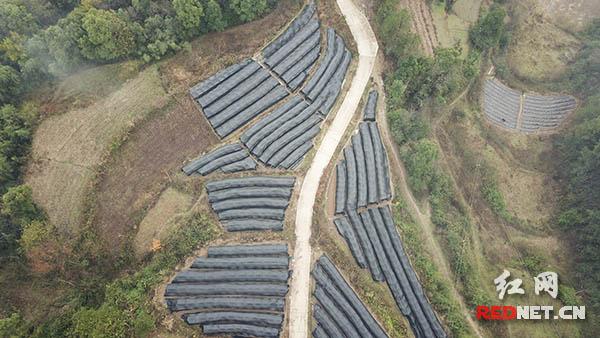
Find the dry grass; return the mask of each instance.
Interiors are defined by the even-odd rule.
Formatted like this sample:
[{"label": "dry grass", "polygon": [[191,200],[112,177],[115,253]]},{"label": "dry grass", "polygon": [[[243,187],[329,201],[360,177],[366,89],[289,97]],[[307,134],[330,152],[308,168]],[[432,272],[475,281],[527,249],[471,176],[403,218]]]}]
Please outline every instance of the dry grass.
[{"label": "dry grass", "polygon": [[449,48],[459,45],[463,51],[463,56],[467,55],[470,48],[469,41],[468,32],[471,25],[476,22],[479,16],[480,9],[483,5],[481,0],[458,0],[453,4],[451,12],[446,13],[444,2],[434,2],[430,5],[436,32],[440,47]]},{"label": "dry grass", "polygon": [[59,115],[51,116],[43,121],[34,135],[31,157],[25,180],[33,189],[34,198],[46,211],[52,223],[61,229],[69,231],[77,227],[82,219],[82,208],[97,168],[111,151],[111,144],[118,142],[134,125],[155,110],[166,104],[167,96],[161,86],[156,67],[151,67],[123,85],[121,89],[83,109],[74,109]]},{"label": "dry grass", "polygon": [[515,1],[511,2],[512,9],[514,30],[512,36],[508,54],[508,62],[515,75],[521,79],[536,82],[556,79],[564,73],[569,63],[573,61],[580,47],[580,42],[573,34],[559,26],[554,18],[544,12],[544,6],[540,5],[537,0],[528,0],[524,1]]},{"label": "dry grass", "polygon": [[157,202],[149,211],[139,225],[134,240],[134,249],[137,255],[141,256],[156,249],[154,245],[165,239],[169,232],[176,223],[173,219],[189,210],[192,204],[192,196],[181,192],[171,188],[167,188],[160,196]]},{"label": "dry grass", "polygon": [[579,31],[585,28],[586,24],[595,18],[600,17],[600,3],[596,0],[555,0],[551,1],[543,0],[535,0],[537,5],[542,11],[546,15],[558,26],[569,31]]}]

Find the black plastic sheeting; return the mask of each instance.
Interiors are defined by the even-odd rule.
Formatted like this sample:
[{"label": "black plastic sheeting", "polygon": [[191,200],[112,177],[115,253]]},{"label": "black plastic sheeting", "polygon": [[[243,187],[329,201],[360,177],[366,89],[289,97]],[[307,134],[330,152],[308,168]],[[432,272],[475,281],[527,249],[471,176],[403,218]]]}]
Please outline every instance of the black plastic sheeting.
[{"label": "black plastic sheeting", "polygon": [[283,297],[287,292],[287,285],[268,283],[264,283],[251,285],[236,283],[224,283],[202,284],[184,284],[178,283],[168,285],[165,292],[165,297],[174,296],[191,296],[214,295],[232,295],[255,296],[279,296]]},{"label": "black plastic sheeting", "polygon": [[367,184],[367,174],[365,158],[362,139],[361,134],[357,133],[352,136],[352,150],[353,150],[356,163],[357,175],[357,207],[365,207],[367,204],[368,191]]},{"label": "black plastic sheeting", "polygon": [[279,330],[274,328],[258,326],[259,325],[231,324],[209,324],[203,326],[203,330],[204,334],[209,335],[229,334],[238,336],[249,337],[279,337]]},{"label": "black plastic sheeting", "polygon": [[288,256],[288,244],[260,244],[258,245],[237,245],[217,246],[213,246],[208,249],[208,257],[212,258],[227,257],[263,256]]},{"label": "black plastic sheeting", "polygon": [[286,169],[291,169],[298,165],[313,146],[313,139],[320,131],[320,125],[323,119],[318,112],[321,101],[308,104],[297,94],[290,101],[266,116],[242,135],[240,139],[255,157],[265,165]]},{"label": "black plastic sheeting", "polygon": [[222,271],[181,271],[171,283],[212,283],[221,281],[222,282],[285,282],[288,278],[288,272],[279,270],[269,271],[253,269],[246,269],[242,270]]},{"label": "black plastic sheeting", "polygon": [[218,297],[185,298],[166,299],[169,310],[174,311],[207,310],[209,311],[221,309],[234,309],[253,310],[277,312],[284,312],[285,304],[284,298],[266,297],[243,297],[237,296],[233,297],[217,296]]},{"label": "black plastic sheeting", "polygon": [[209,182],[205,185],[209,194],[218,191],[229,189],[245,188],[249,187],[264,188],[278,187],[291,189],[294,185],[295,181],[295,177],[271,176],[256,176],[252,177],[236,178]]},{"label": "black plastic sheeting", "polygon": [[306,6],[302,10],[300,14],[291,22],[287,29],[272,42],[263,49],[263,55],[265,58],[270,56],[279,49],[286,43],[295,35],[296,35],[301,28],[312,18],[316,10],[317,9],[313,1]]},{"label": "black plastic sheeting", "polygon": [[178,273],[165,290],[166,303],[171,312],[186,311],[181,316],[190,325],[200,325],[205,335],[223,334],[236,336],[269,337],[278,337],[282,328],[286,295],[288,290],[289,260],[287,244],[277,244],[216,246],[208,248],[208,257],[198,257],[191,268]]},{"label": "black plastic sheeting", "polygon": [[333,318],[318,304],[313,304],[313,316],[318,323],[320,327],[322,327],[324,332],[330,337],[345,337],[343,333]]},{"label": "black plastic sheeting", "polygon": [[[322,255],[313,269],[313,276],[317,284],[318,290],[323,290],[320,292],[315,292],[315,297],[322,306],[326,308],[324,302],[341,310],[343,316],[349,319],[352,324],[350,327],[361,337],[366,337],[385,338],[387,336],[381,327],[373,317],[365,306],[328,257]],[[319,296],[325,294],[324,298]]]},{"label": "black plastic sheeting", "polygon": [[198,269],[236,269],[240,270],[247,269],[283,269],[287,267],[288,263],[288,257],[279,257],[246,256],[242,257],[221,257],[217,258],[209,257],[199,257],[193,262],[192,267]]},{"label": "black plastic sheeting", "polygon": [[263,327],[275,327],[273,328],[281,327],[283,320],[283,314],[275,314],[252,312],[224,311],[220,312],[206,312],[186,314],[183,317],[189,325],[218,324],[225,324],[231,322],[246,324],[254,324]]},{"label": "black plastic sheeting", "polygon": [[341,160],[336,167],[336,193],[335,208],[335,212],[338,214],[343,212],[345,207],[346,201],[346,165],[344,160]]},{"label": "black plastic sheeting", "polygon": [[[380,268],[379,272],[386,281],[399,308],[409,321],[416,337],[447,337],[428,300],[425,295],[418,279],[403,249],[398,232],[394,224],[392,215],[389,206],[377,208],[369,208],[357,214],[353,211],[348,211],[350,222],[355,229],[368,266],[375,280],[378,280],[373,272],[373,266]],[[357,263],[361,265],[360,257],[355,256]],[[350,248],[357,244],[347,241]]]},{"label": "black plastic sheeting", "polygon": [[316,6],[312,3],[304,7],[302,11],[296,19],[294,19],[286,30],[263,50],[264,63],[286,83],[291,90],[296,90],[305,80],[310,70],[314,65],[320,54],[320,34],[318,17],[315,14]]},{"label": "black plastic sheeting", "polygon": [[256,163],[250,156],[246,149],[245,149],[240,142],[219,147],[213,151],[203,155],[184,166],[182,170],[185,174],[190,175],[195,174],[206,175],[218,170],[224,173],[229,173],[247,170],[252,170],[256,169]]},{"label": "black plastic sheeting", "polygon": [[382,202],[392,198],[389,173],[389,163],[376,122],[360,122],[358,132],[352,136],[351,141],[344,150],[344,159],[338,162],[336,169],[336,202],[335,213],[340,214],[347,210],[351,210]]},{"label": "black plastic sheeting", "polygon": [[283,86],[255,61],[248,59],[229,67],[219,72],[205,81],[190,89],[190,94],[202,108],[204,114],[215,131],[221,137],[225,137],[241,127],[288,95],[287,91]]},{"label": "black plastic sheeting", "polygon": [[321,115],[327,115],[333,105],[341,90],[349,64],[351,60],[351,54],[345,46],[344,42],[341,37],[337,35],[333,29],[329,28],[327,32],[327,48],[325,56],[312,76],[301,91],[312,102],[319,100],[323,102],[319,109]]},{"label": "black plastic sheeting", "polygon": [[376,110],[377,106],[378,92],[375,90],[371,90],[368,95],[367,103],[366,104],[364,108],[363,115],[363,120],[366,121],[375,121],[376,119]]},{"label": "black plastic sheeting", "polygon": [[361,218],[355,210],[351,210],[347,212],[348,214],[348,218],[354,230],[357,235],[359,244],[360,244],[366,258],[367,264],[372,276],[375,281],[384,281],[384,276],[380,267],[379,262],[376,258],[375,253],[372,242],[369,240],[369,236],[368,231],[363,224]]}]

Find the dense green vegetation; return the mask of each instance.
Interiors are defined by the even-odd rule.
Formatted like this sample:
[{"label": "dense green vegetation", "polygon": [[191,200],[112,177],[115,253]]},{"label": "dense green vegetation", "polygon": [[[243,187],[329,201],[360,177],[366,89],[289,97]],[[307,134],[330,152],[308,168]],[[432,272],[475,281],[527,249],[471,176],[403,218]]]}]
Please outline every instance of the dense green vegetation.
[{"label": "dense green vegetation", "polygon": [[[567,194],[564,199],[563,211],[559,217],[558,222],[567,235],[573,239],[573,250],[577,258],[576,271],[580,289],[584,291],[584,299],[589,306],[589,312],[594,319],[600,310],[600,285],[598,277],[600,273],[600,253],[598,249],[600,245],[600,108],[600,95],[588,99],[587,104],[577,112],[576,121],[574,127],[558,140],[558,147],[561,153],[561,171],[565,177]],[[598,329],[598,320],[589,320],[589,333]]]},{"label": "dense green vegetation", "polygon": [[504,22],[506,15],[506,11],[501,6],[493,5],[489,11],[479,18],[477,22],[472,26],[469,32],[469,38],[471,43],[474,48],[482,52],[484,52],[496,47],[503,47],[507,45],[508,41],[508,34]]},{"label": "dense green vegetation", "polygon": [[60,311],[49,314],[42,323],[29,323],[16,313],[4,319],[0,319],[0,337],[143,337],[155,329],[159,315],[152,304],[151,291],[166,278],[175,266],[191,254],[196,248],[204,245],[215,238],[219,233],[218,228],[205,217],[199,214],[189,215],[189,219],[162,244],[162,249],[153,255],[152,259],[135,273],[121,277],[107,283],[91,274],[87,277],[86,284],[99,283],[99,285],[88,285],[89,289],[96,288],[96,295],[86,294],[76,288]]}]

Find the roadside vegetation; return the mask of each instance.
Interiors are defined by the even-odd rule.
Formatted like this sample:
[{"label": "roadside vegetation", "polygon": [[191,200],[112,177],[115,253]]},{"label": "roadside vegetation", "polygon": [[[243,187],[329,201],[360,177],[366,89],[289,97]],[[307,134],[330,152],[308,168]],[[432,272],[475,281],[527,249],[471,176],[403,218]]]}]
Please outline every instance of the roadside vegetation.
[{"label": "roadside vegetation", "polygon": [[[416,196],[429,202],[432,214],[431,218],[443,244],[454,274],[460,283],[460,289],[469,307],[491,303],[491,299],[486,291],[482,289],[481,274],[476,265],[473,244],[473,225],[463,204],[458,198],[449,176],[439,164],[440,149],[432,135],[432,123],[450,102],[458,96],[479,73],[480,61],[490,49],[498,47],[503,39],[503,11],[495,11],[482,18],[473,28],[472,39],[477,41],[470,52],[464,56],[459,46],[451,48],[437,48],[431,58],[418,52],[418,37],[410,32],[410,19],[406,11],[399,9],[393,1],[382,1],[377,14],[378,30],[388,62],[386,74],[387,116],[392,136],[399,149],[408,174],[408,183]],[[460,307],[450,291],[447,283],[436,269],[430,258],[423,251],[423,241],[419,236],[418,231],[399,201],[394,209],[405,242],[434,307],[443,317],[453,336],[460,337],[474,334],[463,316],[458,314]],[[489,195],[502,208],[493,193],[494,187],[490,184]]]},{"label": "roadside vegetation", "polygon": [[[76,0],[7,0],[0,2],[0,337],[122,337],[143,336],[154,329],[160,319],[151,303],[152,291],[182,259],[217,235],[218,229],[201,213],[190,214],[173,234],[141,262],[133,258],[128,247],[116,253],[108,251],[91,220],[86,220],[75,232],[65,232],[50,222],[45,212],[34,203],[31,188],[23,184],[25,165],[29,159],[33,132],[47,112],[37,104],[43,104],[39,97],[65,88],[57,88],[61,81],[73,74],[101,65],[131,60],[135,73],[143,66],[190,48],[190,41],[203,35],[260,18],[268,13],[277,3],[273,0],[233,0],[229,1],[199,0],[130,1]],[[85,105],[86,98],[73,97],[74,105]],[[116,81],[132,76],[120,73],[115,76]],[[85,89],[74,88],[74,94],[85,93]],[[107,87],[94,94],[103,97]],[[36,304],[29,303],[37,295]]]}]

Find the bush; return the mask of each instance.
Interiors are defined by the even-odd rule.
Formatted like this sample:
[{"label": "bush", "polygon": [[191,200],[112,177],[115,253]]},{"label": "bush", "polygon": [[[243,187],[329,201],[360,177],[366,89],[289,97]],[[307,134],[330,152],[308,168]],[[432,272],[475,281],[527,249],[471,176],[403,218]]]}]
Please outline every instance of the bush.
[{"label": "bush", "polygon": [[121,310],[113,306],[108,305],[104,305],[97,309],[84,308],[75,313],[73,317],[73,334],[78,337],[87,338],[113,338],[126,337],[128,323]]},{"label": "bush", "polygon": [[436,144],[431,141],[425,139],[419,141],[404,154],[404,159],[407,169],[409,183],[412,189],[423,194],[429,188],[434,177],[435,171],[434,165],[438,155],[438,150]]},{"label": "bush", "polygon": [[128,55],[134,50],[135,42],[133,32],[130,23],[127,19],[120,16],[115,12],[111,10],[100,10],[92,8],[83,16],[81,27],[84,33],[80,38],[78,42],[82,55],[91,60],[102,61],[110,61],[122,58]]},{"label": "bush", "polygon": [[1,205],[2,207],[0,211],[1,215],[6,217],[13,223],[22,227],[30,223],[35,220],[43,219],[43,214],[37,207],[33,201],[31,187],[24,185],[20,185],[9,189],[2,197]]},{"label": "bush", "polygon": [[229,3],[230,8],[235,12],[242,22],[247,22],[252,21],[263,15],[267,11],[269,7],[266,0],[230,0]]},{"label": "bush", "polygon": [[29,329],[28,325],[22,317],[17,313],[13,313],[8,317],[0,320],[0,337],[5,338],[15,338],[28,337]]},{"label": "bush", "polygon": [[507,35],[504,22],[506,15],[505,10],[499,6],[492,6],[489,12],[487,12],[484,16],[480,17],[473,27],[469,31],[469,38],[473,47],[480,51],[484,52],[492,48],[499,46],[503,46],[507,44]]},{"label": "bush", "polygon": [[21,80],[19,74],[15,69],[10,66],[0,64],[0,105],[16,102],[20,91]]},{"label": "bush", "polygon": [[384,53],[397,62],[403,58],[411,55],[415,55],[419,49],[419,37],[411,31],[411,17],[405,9],[400,9],[397,2],[392,0],[383,0],[377,10],[377,23],[379,34],[382,40]]}]

